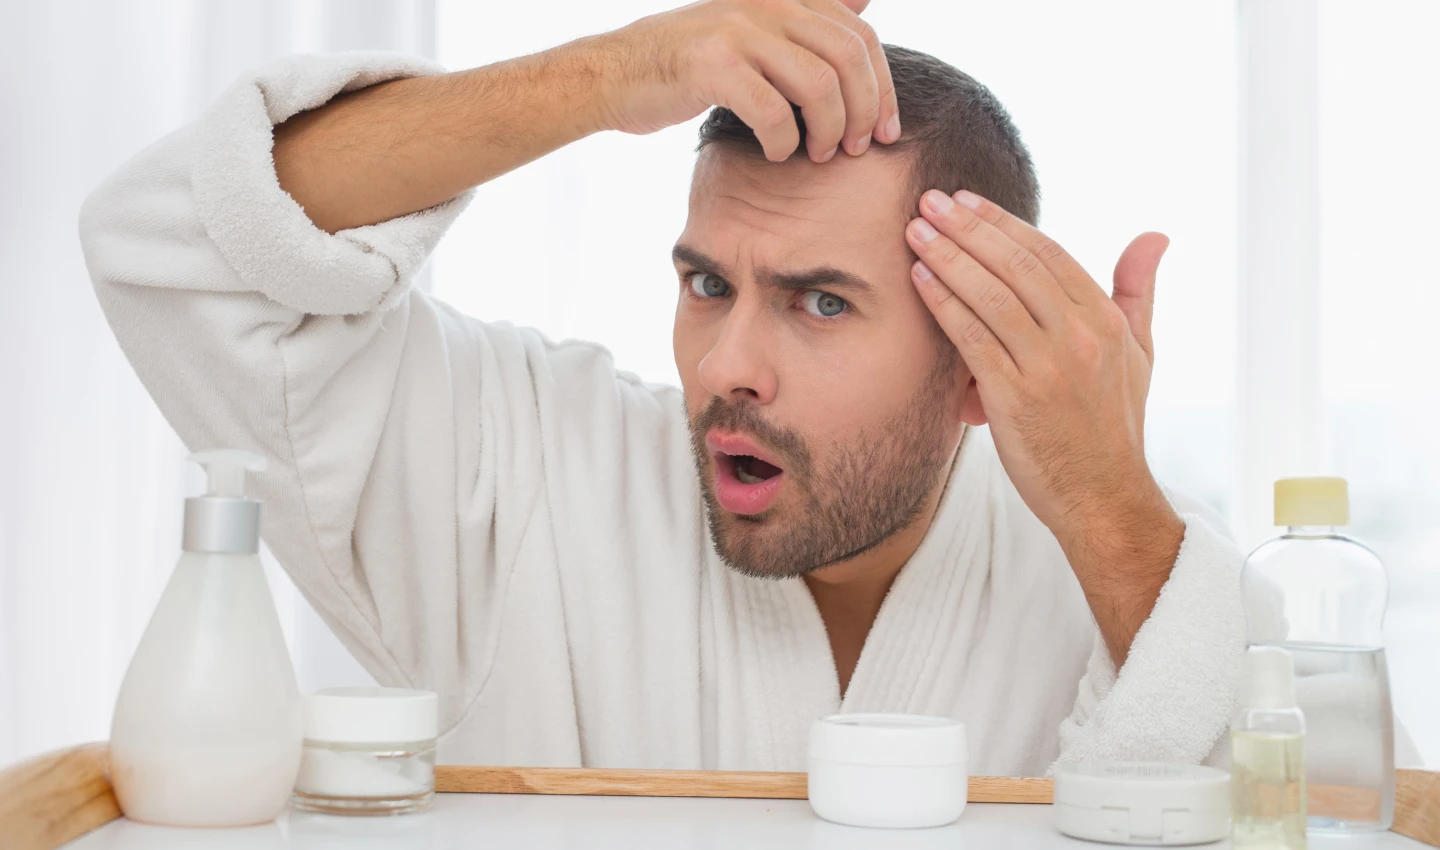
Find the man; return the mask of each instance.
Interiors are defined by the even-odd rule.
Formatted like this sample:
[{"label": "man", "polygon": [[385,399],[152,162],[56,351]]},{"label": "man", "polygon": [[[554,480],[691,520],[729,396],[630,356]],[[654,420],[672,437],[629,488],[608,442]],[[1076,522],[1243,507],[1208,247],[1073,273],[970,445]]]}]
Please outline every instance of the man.
[{"label": "man", "polygon": [[[809,722],[837,710],[949,714],[966,721],[975,773],[1040,774],[1059,758],[1213,758],[1233,700],[1242,638],[1235,547],[1198,506],[1162,492],[1143,459],[1143,414],[1151,367],[1150,311],[1163,236],[1144,234],[1119,259],[1113,297],[1037,229],[1038,191],[1029,157],[1003,109],[981,85],[930,56],[881,45],[851,7],[832,0],[713,0],[522,59],[450,75],[406,58],[357,55],[287,59],[238,82],[204,118],[144,151],[92,195],[82,215],[82,239],[98,292],[123,347],[166,415],[191,447],[244,447],[267,455],[265,539],[307,597],[381,683],[431,688],[442,694],[442,759],[450,762],[801,770]],[[702,130],[687,223],[675,246],[677,392],[617,372],[603,349],[465,317],[410,286],[417,269],[476,185],[595,131],[649,132],[693,118],[715,104]]]}]

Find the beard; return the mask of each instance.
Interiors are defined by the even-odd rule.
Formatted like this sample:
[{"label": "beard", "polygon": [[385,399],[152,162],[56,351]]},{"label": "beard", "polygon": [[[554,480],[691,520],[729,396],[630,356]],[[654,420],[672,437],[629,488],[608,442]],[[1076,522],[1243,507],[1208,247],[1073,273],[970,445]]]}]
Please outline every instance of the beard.
[{"label": "beard", "polygon": [[[919,518],[948,458],[945,442],[945,407],[954,381],[954,348],[947,356],[942,355],[924,384],[902,409],[872,429],[865,429],[849,444],[834,444],[818,464],[801,434],[769,423],[753,404],[729,404],[715,396],[697,413],[689,412],[691,443],[705,506],[711,539],[721,560],[734,570],[751,577],[780,579],[795,577],[853,558],[877,546]],[[716,427],[753,437],[773,452],[789,480],[784,485],[800,496],[755,516],[734,514],[720,507],[714,491],[714,467],[705,441],[707,430]]]}]

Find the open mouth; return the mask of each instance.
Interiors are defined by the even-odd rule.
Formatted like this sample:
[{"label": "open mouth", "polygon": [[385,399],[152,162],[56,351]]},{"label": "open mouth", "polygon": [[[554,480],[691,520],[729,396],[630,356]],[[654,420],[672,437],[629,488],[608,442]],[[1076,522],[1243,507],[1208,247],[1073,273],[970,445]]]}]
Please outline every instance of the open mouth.
[{"label": "open mouth", "polygon": [[758,484],[781,474],[781,469],[756,457],[748,455],[740,455],[736,456],[728,456],[732,462],[737,479],[745,484]]},{"label": "open mouth", "polygon": [[711,452],[715,471],[714,492],[721,507],[730,512],[743,515],[759,514],[770,508],[778,496],[786,476],[783,467],[751,441],[741,436],[713,430],[707,433],[706,442]]}]

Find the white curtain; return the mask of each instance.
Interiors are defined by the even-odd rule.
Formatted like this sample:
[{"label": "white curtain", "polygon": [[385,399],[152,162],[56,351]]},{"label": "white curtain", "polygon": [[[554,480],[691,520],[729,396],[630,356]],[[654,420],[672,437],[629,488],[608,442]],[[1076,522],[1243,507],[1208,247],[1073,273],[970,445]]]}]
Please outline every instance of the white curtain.
[{"label": "white curtain", "polygon": [[[79,251],[75,225],[82,198],[108,173],[151,141],[191,120],[247,67],[285,53],[355,49],[391,49],[433,56],[434,20],[432,0],[321,0],[230,3],[175,0],[24,0],[0,5],[0,365],[0,765],[55,747],[107,737],[110,714],[126,665],[178,555],[182,498],[198,491],[199,477],[184,470],[184,450],[134,376],[98,309]],[[368,679],[267,557],[267,566],[303,689]]]}]

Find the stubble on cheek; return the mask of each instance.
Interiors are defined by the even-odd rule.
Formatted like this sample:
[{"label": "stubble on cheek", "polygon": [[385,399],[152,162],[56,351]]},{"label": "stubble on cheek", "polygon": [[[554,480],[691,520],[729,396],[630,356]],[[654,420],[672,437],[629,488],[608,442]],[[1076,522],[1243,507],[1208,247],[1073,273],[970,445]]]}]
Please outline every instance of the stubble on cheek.
[{"label": "stubble on cheek", "polygon": [[[805,442],[797,433],[769,425],[754,409],[725,406],[716,399],[691,421],[691,436],[714,548],[726,565],[748,576],[767,578],[792,578],[861,554],[916,520],[945,466],[944,414],[954,363],[943,358],[923,386],[896,415],[857,434],[850,443],[830,445],[821,463],[815,463]],[[704,443],[706,430],[716,425],[755,436],[767,444],[787,464],[784,488],[773,508],[753,517],[730,514],[719,505],[714,495],[714,464]]]},{"label": "stubble on cheek", "polygon": [[[784,561],[785,537],[791,533],[804,513],[815,510],[819,502],[808,492],[813,460],[808,444],[796,431],[774,425],[753,405],[730,405],[713,396],[697,414],[686,407],[692,447],[712,542],[717,553],[728,566],[747,575],[770,578],[788,577],[791,568],[776,560]],[[715,492],[717,469],[705,441],[707,432],[716,427],[753,438],[775,455],[784,472],[785,480],[774,504],[760,515],[732,514],[719,504]]]}]

